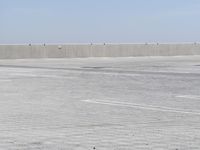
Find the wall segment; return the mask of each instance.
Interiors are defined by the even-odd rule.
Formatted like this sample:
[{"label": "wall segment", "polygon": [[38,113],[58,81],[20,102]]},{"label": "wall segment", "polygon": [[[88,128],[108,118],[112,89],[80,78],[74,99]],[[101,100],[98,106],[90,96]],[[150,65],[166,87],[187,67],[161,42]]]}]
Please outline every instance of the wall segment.
[{"label": "wall segment", "polygon": [[0,45],[0,59],[15,59],[36,58],[71,58],[94,57],[126,57],[149,56],[168,56],[191,55],[200,55],[200,44],[194,43],[192,44],[91,44],[69,45],[71,44],[65,45]]}]

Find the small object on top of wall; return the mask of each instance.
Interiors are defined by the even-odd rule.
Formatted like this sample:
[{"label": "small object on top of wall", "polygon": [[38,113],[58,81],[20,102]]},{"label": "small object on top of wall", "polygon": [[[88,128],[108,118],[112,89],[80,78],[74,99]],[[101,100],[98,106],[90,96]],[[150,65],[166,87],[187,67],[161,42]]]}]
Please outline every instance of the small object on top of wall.
[{"label": "small object on top of wall", "polygon": [[62,46],[60,45],[59,44],[58,49],[62,49]]}]

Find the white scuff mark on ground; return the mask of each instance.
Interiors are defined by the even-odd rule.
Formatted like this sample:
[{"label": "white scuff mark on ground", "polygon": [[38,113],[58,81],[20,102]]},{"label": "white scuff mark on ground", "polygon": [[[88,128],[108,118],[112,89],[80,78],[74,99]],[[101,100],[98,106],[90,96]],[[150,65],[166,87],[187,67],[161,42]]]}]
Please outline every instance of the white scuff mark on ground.
[{"label": "white scuff mark on ground", "polygon": [[200,95],[180,95],[175,97],[180,98],[193,99],[199,99],[200,101]]},{"label": "white scuff mark on ground", "polygon": [[165,112],[176,113],[187,114],[196,115],[200,115],[200,112],[195,111],[191,111],[182,109],[178,109],[174,108],[161,106],[147,105],[140,104],[134,103],[123,102],[115,101],[101,100],[95,99],[97,100],[82,100],[83,102],[90,103],[105,105],[116,106],[124,107],[128,107],[137,109],[141,109],[153,111]]}]

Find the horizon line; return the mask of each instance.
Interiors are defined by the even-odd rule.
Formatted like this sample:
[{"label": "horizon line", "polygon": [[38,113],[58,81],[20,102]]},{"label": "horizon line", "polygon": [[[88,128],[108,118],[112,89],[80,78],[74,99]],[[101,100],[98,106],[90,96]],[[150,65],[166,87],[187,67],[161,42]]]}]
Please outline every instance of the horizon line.
[{"label": "horizon line", "polygon": [[25,46],[25,45],[29,46],[36,45],[45,45],[43,46],[52,45],[126,45],[124,44],[132,45],[130,44],[135,45],[133,44],[137,45],[136,44],[146,45],[150,44],[148,45],[155,45],[170,44],[200,44],[200,41],[195,41],[197,42],[137,42],[133,43],[135,42],[131,43],[130,42],[128,43],[111,43],[107,42],[109,43],[104,42],[100,43],[101,42],[81,43],[24,43],[8,44],[4,43],[6,44],[0,43],[0,45],[4,46],[3,45],[7,46],[5,45],[21,45]]}]

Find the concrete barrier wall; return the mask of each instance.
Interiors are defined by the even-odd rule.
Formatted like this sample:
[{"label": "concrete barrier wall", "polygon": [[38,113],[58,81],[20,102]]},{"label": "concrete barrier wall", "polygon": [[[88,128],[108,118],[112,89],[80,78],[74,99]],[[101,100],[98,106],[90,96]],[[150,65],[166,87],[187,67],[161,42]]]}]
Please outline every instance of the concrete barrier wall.
[{"label": "concrete barrier wall", "polygon": [[0,59],[14,59],[37,58],[72,58],[93,57],[125,57],[148,56],[167,56],[190,55],[200,55],[200,44],[194,44],[196,43],[192,44],[104,44],[100,44],[66,45],[0,45]]}]

